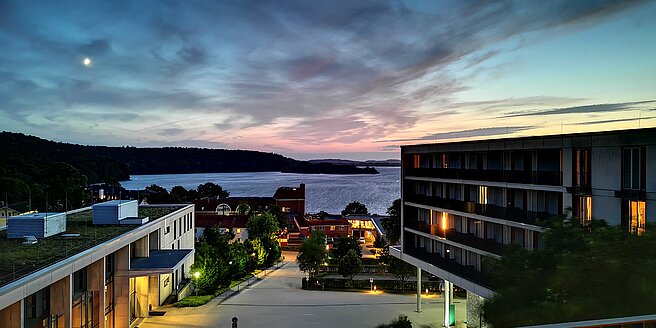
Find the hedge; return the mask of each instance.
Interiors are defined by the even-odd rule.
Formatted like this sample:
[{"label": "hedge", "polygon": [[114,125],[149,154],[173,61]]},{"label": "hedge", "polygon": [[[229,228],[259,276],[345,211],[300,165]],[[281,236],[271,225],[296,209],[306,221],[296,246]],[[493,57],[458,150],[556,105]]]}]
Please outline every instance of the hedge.
[{"label": "hedge", "polygon": [[[350,289],[371,290],[371,284],[369,280],[350,280],[342,278],[330,278],[320,277],[318,278],[312,278],[309,284],[306,278],[302,278],[302,288],[305,289],[317,290],[328,289]],[[400,280],[378,280],[374,279],[373,285],[376,286],[377,290],[392,291],[416,291],[416,281],[405,281],[403,285]],[[440,281],[422,281],[422,291],[428,290],[432,292],[439,292]]]}]

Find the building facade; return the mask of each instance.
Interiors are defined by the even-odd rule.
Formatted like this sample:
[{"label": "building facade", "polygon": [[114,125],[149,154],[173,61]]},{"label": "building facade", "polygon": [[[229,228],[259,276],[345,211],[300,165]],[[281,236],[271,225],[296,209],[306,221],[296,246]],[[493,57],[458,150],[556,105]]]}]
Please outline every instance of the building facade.
[{"label": "building facade", "polygon": [[454,284],[468,291],[468,302],[476,303],[493,296],[494,288],[485,273],[483,258],[498,258],[503,256],[504,248],[512,244],[531,250],[542,247],[541,228],[537,221],[571,212],[572,218],[585,224],[593,218],[606,220],[610,225],[621,225],[635,234],[643,233],[646,223],[656,221],[656,172],[656,132],[655,128],[617,131],[431,144],[402,147],[402,226],[401,245],[390,247],[391,254],[445,280],[447,288]]},{"label": "building facade", "polygon": [[[84,236],[84,230],[80,233],[61,235],[44,239],[29,247],[45,247],[49,245],[65,245],[77,243],[83,246],[60,260],[53,262],[17,279],[2,280],[0,287],[0,323],[5,327],[128,327],[149,315],[149,311],[158,307],[172,294],[182,296],[189,291],[190,268],[194,260],[194,205],[163,205],[159,206],[148,206],[148,210],[138,212],[152,213],[146,223],[142,225],[96,227],[94,235],[109,231],[122,231],[119,235],[94,245],[91,239],[100,237]],[[91,208],[67,212],[69,218],[86,211],[90,220]],[[69,227],[80,226],[78,222],[69,221]],[[85,230],[87,225],[92,223],[84,220]]]}]

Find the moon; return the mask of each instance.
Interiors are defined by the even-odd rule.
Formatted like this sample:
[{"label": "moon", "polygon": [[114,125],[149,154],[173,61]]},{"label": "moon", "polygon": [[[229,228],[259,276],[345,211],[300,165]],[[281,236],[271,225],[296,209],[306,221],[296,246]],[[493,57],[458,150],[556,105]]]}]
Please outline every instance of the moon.
[{"label": "moon", "polygon": [[86,67],[90,67],[92,65],[92,61],[89,57],[85,57],[82,62],[82,64]]}]

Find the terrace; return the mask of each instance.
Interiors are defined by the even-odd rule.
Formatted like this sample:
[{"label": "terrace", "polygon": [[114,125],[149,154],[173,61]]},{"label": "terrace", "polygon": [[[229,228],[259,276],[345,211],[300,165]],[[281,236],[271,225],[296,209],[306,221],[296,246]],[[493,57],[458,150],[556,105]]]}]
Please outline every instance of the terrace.
[{"label": "terrace", "polygon": [[[7,239],[7,231],[0,231],[0,277],[0,287],[62,260],[103,243],[138,227],[138,225],[93,225],[91,208],[80,212],[67,215],[67,221],[66,234],[80,234],[75,237],[63,237],[61,234],[43,239],[39,239],[35,245],[22,245],[23,239]],[[182,208],[178,206],[162,206],[160,207],[139,207],[138,212],[139,217],[149,217],[149,223]]]}]

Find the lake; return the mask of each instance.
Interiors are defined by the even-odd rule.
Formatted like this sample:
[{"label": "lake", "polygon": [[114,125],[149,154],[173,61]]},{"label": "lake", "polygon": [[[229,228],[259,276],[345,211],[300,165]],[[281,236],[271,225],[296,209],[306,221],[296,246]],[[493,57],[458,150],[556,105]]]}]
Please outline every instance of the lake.
[{"label": "lake", "polygon": [[336,214],[341,212],[347,204],[353,201],[358,201],[366,205],[371,214],[386,214],[387,209],[395,199],[400,198],[400,167],[376,167],[380,174],[374,175],[341,175],[319,174],[303,174],[272,172],[233,173],[168,174],[164,175],[132,175],[130,181],[122,181],[121,185],[127,189],[142,189],[147,186],[154,184],[170,189],[174,186],[179,185],[189,189],[194,189],[200,184],[207,182],[213,182],[219,184],[233,196],[272,197],[278,187],[287,186],[297,186],[301,183],[306,183],[306,212],[311,213],[322,211]]}]

